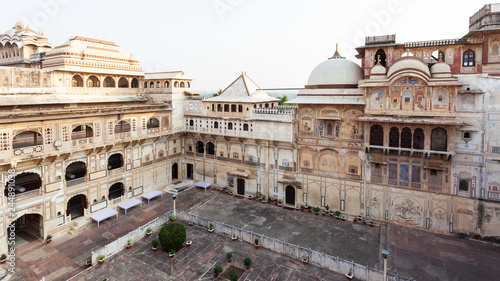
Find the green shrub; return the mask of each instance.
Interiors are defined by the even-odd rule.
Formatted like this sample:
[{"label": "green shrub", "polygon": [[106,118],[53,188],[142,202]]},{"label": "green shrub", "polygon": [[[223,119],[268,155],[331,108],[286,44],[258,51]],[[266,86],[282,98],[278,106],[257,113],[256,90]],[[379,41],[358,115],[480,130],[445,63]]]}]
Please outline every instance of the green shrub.
[{"label": "green shrub", "polygon": [[244,264],[246,268],[247,267],[249,268],[252,264],[252,262],[250,258],[248,257],[247,256],[244,260]]},{"label": "green shrub", "polygon": [[341,212],[339,211],[335,211],[335,214],[338,218],[341,214]]},{"label": "green shrub", "polygon": [[259,245],[259,239],[255,239],[255,245]]},{"label": "green shrub", "polygon": [[105,255],[102,255],[102,254],[98,256],[98,260],[102,260],[101,261],[105,259]]},{"label": "green shrub", "polygon": [[186,231],[185,227],[181,224],[177,223],[171,223],[163,226],[160,231],[158,237],[160,243],[163,248],[169,250],[169,251],[174,250],[179,250],[183,245],[186,240]]},{"label": "green shrub", "polygon": [[315,211],[316,213],[320,211],[320,208],[318,207],[314,207],[313,209],[314,213]]},{"label": "green shrub", "polygon": [[236,272],[233,270],[230,272],[230,280],[232,281],[236,281],[238,280],[238,276]]},{"label": "green shrub", "polygon": [[153,248],[157,248],[158,246],[158,240],[154,239],[153,239],[151,243],[152,247]]},{"label": "green shrub", "polygon": [[7,259],[7,255],[6,254],[2,254],[0,258],[0,260],[4,260]]},{"label": "green shrub", "polygon": [[226,256],[228,260],[232,259],[232,252],[228,252],[226,255]]},{"label": "green shrub", "polygon": [[222,268],[221,266],[217,264],[216,266],[215,264],[214,270],[213,272],[215,273],[213,274],[218,276],[221,272],[222,274]]}]

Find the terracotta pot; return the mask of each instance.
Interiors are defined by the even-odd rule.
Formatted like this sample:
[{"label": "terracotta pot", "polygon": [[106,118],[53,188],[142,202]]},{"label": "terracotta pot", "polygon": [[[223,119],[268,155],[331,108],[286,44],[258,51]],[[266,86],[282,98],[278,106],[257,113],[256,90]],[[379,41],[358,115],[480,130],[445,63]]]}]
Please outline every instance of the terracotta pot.
[{"label": "terracotta pot", "polygon": [[151,249],[155,252],[157,252],[157,248],[153,248]]},{"label": "terracotta pot", "polygon": [[152,235],[152,233],[146,233],[146,234],[148,237]]},{"label": "terracotta pot", "polygon": [[175,254],[170,254],[169,252],[169,257],[172,258],[176,257],[175,256]]},{"label": "terracotta pot", "polygon": [[318,217],[319,213],[320,212],[315,212],[315,216],[316,214]]},{"label": "terracotta pot", "polygon": [[302,261],[303,265],[307,265],[308,264],[308,260],[306,260],[302,259]]},{"label": "terracotta pot", "polygon": [[49,244],[51,243],[52,239],[48,240],[46,240],[46,243]]},{"label": "terracotta pot", "polygon": [[214,229],[208,229],[208,230],[209,233],[213,233],[214,231]]},{"label": "terracotta pot", "polygon": [[308,212],[311,213],[313,211],[310,209],[308,209]]},{"label": "terracotta pot", "polygon": [[246,267],[246,270],[249,270],[250,268],[251,267]]},{"label": "terracotta pot", "polygon": [[189,227],[192,227],[193,225],[193,223],[191,221],[189,224]]},{"label": "terracotta pot", "polygon": [[231,237],[232,241],[236,241],[237,239],[237,237],[232,237],[232,239]]},{"label": "terracotta pot", "polygon": [[215,274],[214,273],[213,278],[217,278],[219,276]]},{"label": "terracotta pot", "polygon": [[258,249],[259,249],[260,245],[255,245],[255,248]]},{"label": "terracotta pot", "polygon": [[104,260],[99,260],[99,264],[102,265],[104,262]]},{"label": "terracotta pot", "polygon": [[1,260],[0,263],[1,264],[5,264],[6,262],[6,258],[5,260]]},{"label": "terracotta pot", "polygon": [[227,262],[230,263],[231,263],[231,259],[228,259]]},{"label": "terracotta pot", "polygon": [[126,245],[126,249],[131,249],[131,246],[133,245]]},{"label": "terracotta pot", "polygon": [[175,222],[176,219],[171,219],[171,222]]},{"label": "terracotta pot", "polygon": [[90,261],[86,261],[86,266],[87,268],[92,266],[92,262]]},{"label": "terracotta pot", "polygon": [[374,227],[374,224],[370,224],[370,227]]}]

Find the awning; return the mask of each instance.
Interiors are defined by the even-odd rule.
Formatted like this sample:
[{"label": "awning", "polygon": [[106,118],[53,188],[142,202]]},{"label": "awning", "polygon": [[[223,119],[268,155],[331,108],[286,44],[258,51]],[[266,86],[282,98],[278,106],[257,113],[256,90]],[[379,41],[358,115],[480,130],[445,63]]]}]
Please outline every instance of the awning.
[{"label": "awning", "polygon": [[441,170],[443,171],[447,169],[443,166],[443,165],[435,163],[431,163],[426,165],[425,164],[424,169],[437,170]]},{"label": "awning", "polygon": [[247,178],[249,177],[249,174],[246,173],[241,171],[231,171],[233,172],[229,172],[228,174],[233,176]]},{"label": "awning", "polygon": [[369,162],[372,163],[378,164],[387,165],[387,163],[384,159],[378,158],[370,157]]},{"label": "awning", "polygon": [[287,185],[293,185],[297,187],[298,189],[302,189],[302,183],[297,181],[290,180],[284,179],[280,180],[277,182],[280,183]]},{"label": "awning", "polygon": [[442,125],[465,126],[472,126],[465,122],[459,120],[449,119],[443,119],[409,118],[386,117],[370,116],[361,116],[363,117],[358,117],[354,119],[354,121],[363,122],[393,123],[414,124],[419,124]]},{"label": "awning", "polygon": [[341,118],[339,117],[319,117],[316,119],[321,120],[341,120]]}]

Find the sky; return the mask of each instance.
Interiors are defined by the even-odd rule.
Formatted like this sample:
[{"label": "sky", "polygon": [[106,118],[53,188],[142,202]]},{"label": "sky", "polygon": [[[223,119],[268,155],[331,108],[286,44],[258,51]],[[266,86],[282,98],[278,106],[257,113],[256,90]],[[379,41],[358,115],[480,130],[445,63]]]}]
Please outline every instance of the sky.
[{"label": "sky", "polygon": [[32,29],[42,30],[54,46],[63,44],[72,36],[82,36],[114,42],[137,57],[146,73],[181,70],[194,79],[193,88],[199,91],[215,91],[225,88],[244,71],[262,88],[302,88],[307,82],[309,75],[315,66],[332,56],[338,42],[341,55],[359,64],[354,47],[363,45],[365,36],[395,34],[398,43],[428,40],[460,38],[468,32],[469,17],[490,1],[461,1],[352,0],[348,1],[328,0],[266,0],[141,0],[100,1],[92,0],[23,0],[2,2],[4,12],[0,18],[0,32],[7,31],[20,19]]}]

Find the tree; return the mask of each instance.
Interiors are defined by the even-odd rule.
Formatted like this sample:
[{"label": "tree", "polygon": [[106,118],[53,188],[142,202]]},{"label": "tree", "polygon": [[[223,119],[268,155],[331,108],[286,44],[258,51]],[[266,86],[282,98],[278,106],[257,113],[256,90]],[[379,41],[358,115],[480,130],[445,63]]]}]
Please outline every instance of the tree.
[{"label": "tree", "polygon": [[184,225],[177,223],[170,223],[164,225],[161,229],[158,236],[160,242],[163,248],[170,251],[174,250],[175,251],[179,250],[182,246],[186,239],[186,230]]},{"label": "tree", "polygon": [[212,97],[216,97],[220,95],[222,92],[222,90],[220,90],[217,92],[212,94]]},{"label": "tree", "polygon": [[288,101],[288,96],[284,94],[285,95],[279,96],[276,98],[280,99],[279,104],[279,105],[283,105],[286,104],[284,103]]}]

